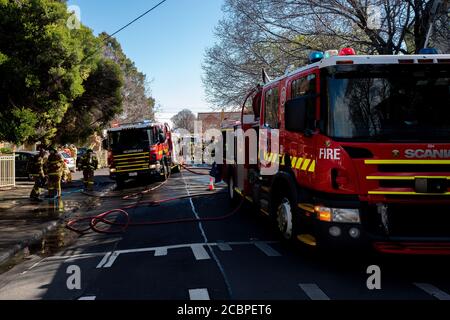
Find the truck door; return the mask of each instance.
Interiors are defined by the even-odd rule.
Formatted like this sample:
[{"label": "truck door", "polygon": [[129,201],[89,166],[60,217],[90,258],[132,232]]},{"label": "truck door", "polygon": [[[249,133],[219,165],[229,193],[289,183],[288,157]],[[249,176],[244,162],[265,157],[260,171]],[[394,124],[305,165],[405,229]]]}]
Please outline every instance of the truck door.
[{"label": "truck door", "polygon": [[316,120],[320,118],[319,109],[320,105],[319,92],[319,75],[318,70],[313,70],[292,77],[288,80],[286,85],[287,91],[287,101],[292,100],[301,100],[310,101],[307,104],[307,121],[308,133],[295,132],[286,130],[284,120],[284,115],[282,116],[283,120],[282,129],[283,134],[281,138],[285,154],[289,156],[290,163],[286,163],[286,166],[291,167],[298,181],[301,182],[311,181],[314,174],[317,160],[316,158],[314,144],[315,139],[313,139],[316,128]]},{"label": "truck door", "polygon": [[[279,164],[280,158],[280,151],[272,141],[272,136],[277,135],[280,128],[280,122],[279,105],[280,95],[279,84],[277,83],[270,87],[265,89],[263,93],[262,111],[261,113],[260,126],[262,130],[267,132],[267,140],[265,141],[260,140],[259,148],[260,150],[260,160],[264,159],[266,161],[260,161],[261,169],[271,169],[275,164]],[[262,174],[265,170],[261,170]]]}]

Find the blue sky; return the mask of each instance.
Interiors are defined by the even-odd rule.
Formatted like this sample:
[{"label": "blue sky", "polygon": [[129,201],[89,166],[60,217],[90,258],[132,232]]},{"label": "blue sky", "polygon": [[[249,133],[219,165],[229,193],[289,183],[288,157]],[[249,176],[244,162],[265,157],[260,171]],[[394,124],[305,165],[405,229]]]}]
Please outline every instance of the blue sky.
[{"label": "blue sky", "polygon": [[[152,94],[162,107],[161,120],[165,120],[173,114],[184,108],[190,108],[193,112],[210,111],[209,106],[205,100],[203,85],[201,80],[202,72],[201,66],[206,48],[212,46],[215,40],[214,35],[214,29],[223,15],[221,10],[224,0],[168,0],[167,2],[137,22],[121,32],[116,37],[120,42],[126,55],[135,62],[138,69],[146,74],[151,83]],[[105,31],[111,33],[115,31],[159,2],[161,0],[69,0],[68,5],[77,5],[81,11],[81,19],[82,23],[93,29],[95,34]]]}]

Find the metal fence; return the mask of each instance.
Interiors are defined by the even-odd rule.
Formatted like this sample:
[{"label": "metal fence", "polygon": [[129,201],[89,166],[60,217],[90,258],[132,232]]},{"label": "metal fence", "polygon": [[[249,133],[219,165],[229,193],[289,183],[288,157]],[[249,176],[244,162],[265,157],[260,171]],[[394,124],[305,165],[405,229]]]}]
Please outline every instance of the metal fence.
[{"label": "metal fence", "polygon": [[9,155],[5,156],[0,156],[0,188],[7,187],[15,187],[15,155]]}]

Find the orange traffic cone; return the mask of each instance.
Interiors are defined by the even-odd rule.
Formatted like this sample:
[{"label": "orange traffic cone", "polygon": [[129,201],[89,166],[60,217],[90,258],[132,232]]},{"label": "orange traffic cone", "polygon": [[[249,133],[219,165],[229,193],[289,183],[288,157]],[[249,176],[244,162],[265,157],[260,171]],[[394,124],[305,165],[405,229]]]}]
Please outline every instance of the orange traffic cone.
[{"label": "orange traffic cone", "polygon": [[214,178],[212,177],[210,177],[209,190],[209,191],[213,191],[215,190],[214,183]]}]

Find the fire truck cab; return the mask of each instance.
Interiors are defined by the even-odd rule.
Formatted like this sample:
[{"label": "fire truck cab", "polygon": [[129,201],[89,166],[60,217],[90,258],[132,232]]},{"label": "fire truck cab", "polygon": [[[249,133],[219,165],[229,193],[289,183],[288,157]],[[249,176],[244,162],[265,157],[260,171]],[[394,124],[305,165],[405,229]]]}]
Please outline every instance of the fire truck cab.
[{"label": "fire truck cab", "polygon": [[154,176],[160,177],[161,179],[166,180],[171,170],[179,170],[172,139],[172,134],[167,124],[154,123],[149,121],[121,125],[107,130],[107,141],[106,145],[108,152],[108,164],[110,168],[110,177],[117,182],[118,185],[123,185],[126,179],[141,178],[148,178]]},{"label": "fire truck cab", "polygon": [[[240,195],[250,201],[258,211],[273,218],[281,235],[287,239],[297,239],[307,245],[331,248],[371,247],[380,252],[403,254],[450,254],[450,55],[434,54],[402,55],[394,56],[356,55],[353,49],[347,48],[338,52],[312,53],[310,64],[285,75],[253,90],[244,101],[241,120],[232,127],[224,128],[224,140],[227,131],[240,129],[244,131],[265,129],[268,133],[267,146],[258,141],[258,161],[252,165],[249,159],[249,144],[245,143],[245,150],[237,151],[234,159],[227,159],[222,170],[224,180],[228,182],[230,198],[234,201]],[[262,175],[262,168],[273,161],[279,165],[278,171],[271,175]],[[276,130],[279,137],[279,149],[270,148],[272,133]],[[238,164],[235,157],[241,151],[246,153],[244,164]]]}]

